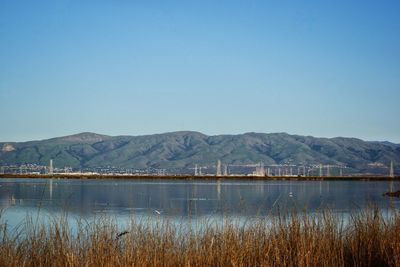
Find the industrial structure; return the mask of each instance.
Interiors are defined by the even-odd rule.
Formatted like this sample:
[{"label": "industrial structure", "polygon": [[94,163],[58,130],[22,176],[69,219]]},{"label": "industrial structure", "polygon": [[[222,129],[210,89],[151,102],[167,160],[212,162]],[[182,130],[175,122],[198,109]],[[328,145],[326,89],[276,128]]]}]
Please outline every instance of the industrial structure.
[{"label": "industrial structure", "polygon": [[[235,176],[248,176],[271,177],[277,176],[284,177],[329,177],[360,176],[351,166],[318,163],[310,164],[304,163],[296,164],[288,162],[277,164],[268,164],[265,162],[241,164],[242,163],[234,163],[228,164],[218,159],[214,164],[206,163],[196,163],[189,167],[184,167],[172,169],[149,167],[145,169],[121,168],[117,166],[97,167],[89,167],[77,169],[66,166],[54,166],[54,159],[49,159],[48,164],[46,165],[28,164],[0,165],[0,174],[60,174],[83,173],[101,174],[114,175],[157,175],[161,176],[170,175],[218,176],[218,177]],[[371,163],[365,168],[369,170],[366,175],[373,176],[375,175],[396,178],[396,161],[393,160],[385,164],[380,162]]]},{"label": "industrial structure", "polygon": [[54,171],[53,166],[53,161],[54,160],[50,159],[48,172],[49,174],[53,174]]},{"label": "industrial structure", "polygon": [[390,168],[389,177],[394,178],[395,176],[394,172],[394,168],[393,161],[391,161]]}]

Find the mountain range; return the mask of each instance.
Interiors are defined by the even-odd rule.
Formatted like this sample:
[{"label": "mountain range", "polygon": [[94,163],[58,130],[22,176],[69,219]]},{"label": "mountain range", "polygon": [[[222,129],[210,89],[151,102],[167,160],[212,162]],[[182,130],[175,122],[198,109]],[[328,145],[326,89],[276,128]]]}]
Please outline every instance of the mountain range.
[{"label": "mountain range", "polygon": [[367,173],[371,168],[381,168],[383,173],[387,173],[391,161],[398,167],[400,162],[400,145],[388,142],[374,142],[351,138],[338,137],[334,138],[318,138],[310,136],[291,135],[286,133],[249,133],[234,135],[216,135],[210,136],[197,132],[183,131],[160,134],[137,136],[110,136],[92,133],[84,133],[38,141],[20,142],[0,142],[0,166],[28,164],[48,165],[51,158],[55,167],[61,168],[67,166],[77,169],[112,166],[118,168],[133,168],[137,169],[154,168],[172,169],[177,168],[193,168],[195,164],[202,166],[213,166],[218,159],[224,164],[242,165],[262,162],[265,166],[278,164],[311,165],[323,164],[328,165],[344,166],[357,172]]}]

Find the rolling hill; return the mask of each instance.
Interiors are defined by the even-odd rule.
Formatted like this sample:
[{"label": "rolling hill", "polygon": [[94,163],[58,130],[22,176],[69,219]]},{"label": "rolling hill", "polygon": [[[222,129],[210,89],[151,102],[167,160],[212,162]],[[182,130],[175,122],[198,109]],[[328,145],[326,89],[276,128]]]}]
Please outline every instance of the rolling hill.
[{"label": "rolling hill", "polygon": [[76,168],[111,166],[119,168],[163,168],[167,169],[192,167],[196,164],[212,166],[219,159],[226,164],[249,164],[261,162],[265,165],[282,164],[310,165],[317,164],[326,164],[346,166],[360,172],[367,172],[371,165],[383,166],[383,172],[387,172],[387,167],[392,160],[397,167],[400,163],[400,145],[388,142],[369,142],[354,138],[319,138],[308,136],[291,135],[286,133],[248,133],[236,135],[220,135],[210,136],[197,132],[184,131],[141,136],[110,136],[91,133],[84,133],[38,141],[22,142],[0,142],[0,165],[19,165],[28,163],[42,165],[47,165],[52,158],[56,167],[70,166]]}]

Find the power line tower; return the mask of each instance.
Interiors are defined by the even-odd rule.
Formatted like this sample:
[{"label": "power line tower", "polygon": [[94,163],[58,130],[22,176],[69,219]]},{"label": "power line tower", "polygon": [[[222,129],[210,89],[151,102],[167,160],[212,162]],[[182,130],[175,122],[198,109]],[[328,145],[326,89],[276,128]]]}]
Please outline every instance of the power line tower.
[{"label": "power line tower", "polygon": [[395,177],[394,172],[393,160],[392,162],[391,160],[390,169],[389,177],[394,178]]},{"label": "power line tower", "polygon": [[260,162],[258,166],[256,166],[256,168],[255,175],[258,176],[265,176],[265,171],[264,164]]},{"label": "power line tower", "polygon": [[49,174],[53,174],[53,161],[54,160],[50,159],[49,166]]},{"label": "power line tower", "polygon": [[217,161],[216,170],[216,176],[221,176],[222,175],[221,168],[221,161],[219,160]]},{"label": "power line tower", "polygon": [[224,166],[224,170],[223,174],[224,176],[228,176],[228,166],[226,163]]},{"label": "power line tower", "polygon": [[260,176],[265,176],[265,170],[264,163],[261,162],[260,165]]}]

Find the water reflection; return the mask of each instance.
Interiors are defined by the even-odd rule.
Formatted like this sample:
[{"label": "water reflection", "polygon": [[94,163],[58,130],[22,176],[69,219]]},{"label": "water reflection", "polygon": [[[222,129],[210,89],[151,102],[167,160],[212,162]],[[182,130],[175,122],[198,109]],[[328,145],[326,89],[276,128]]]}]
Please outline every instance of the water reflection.
[{"label": "water reflection", "polygon": [[263,216],[278,208],[282,211],[286,211],[294,209],[313,212],[324,207],[328,207],[337,212],[347,212],[365,207],[371,202],[382,208],[394,207],[399,209],[399,200],[383,197],[382,193],[392,190],[399,189],[399,185],[392,182],[378,181],[237,181],[187,181],[137,180],[133,181],[115,180],[73,180],[51,179],[0,179],[0,207],[6,210],[7,219],[13,220],[17,213],[35,212],[39,209],[51,215],[63,211],[75,216],[89,217],[99,213],[105,213],[119,215],[144,215],[156,214],[160,216],[192,218],[202,216],[233,216],[240,217]]}]

